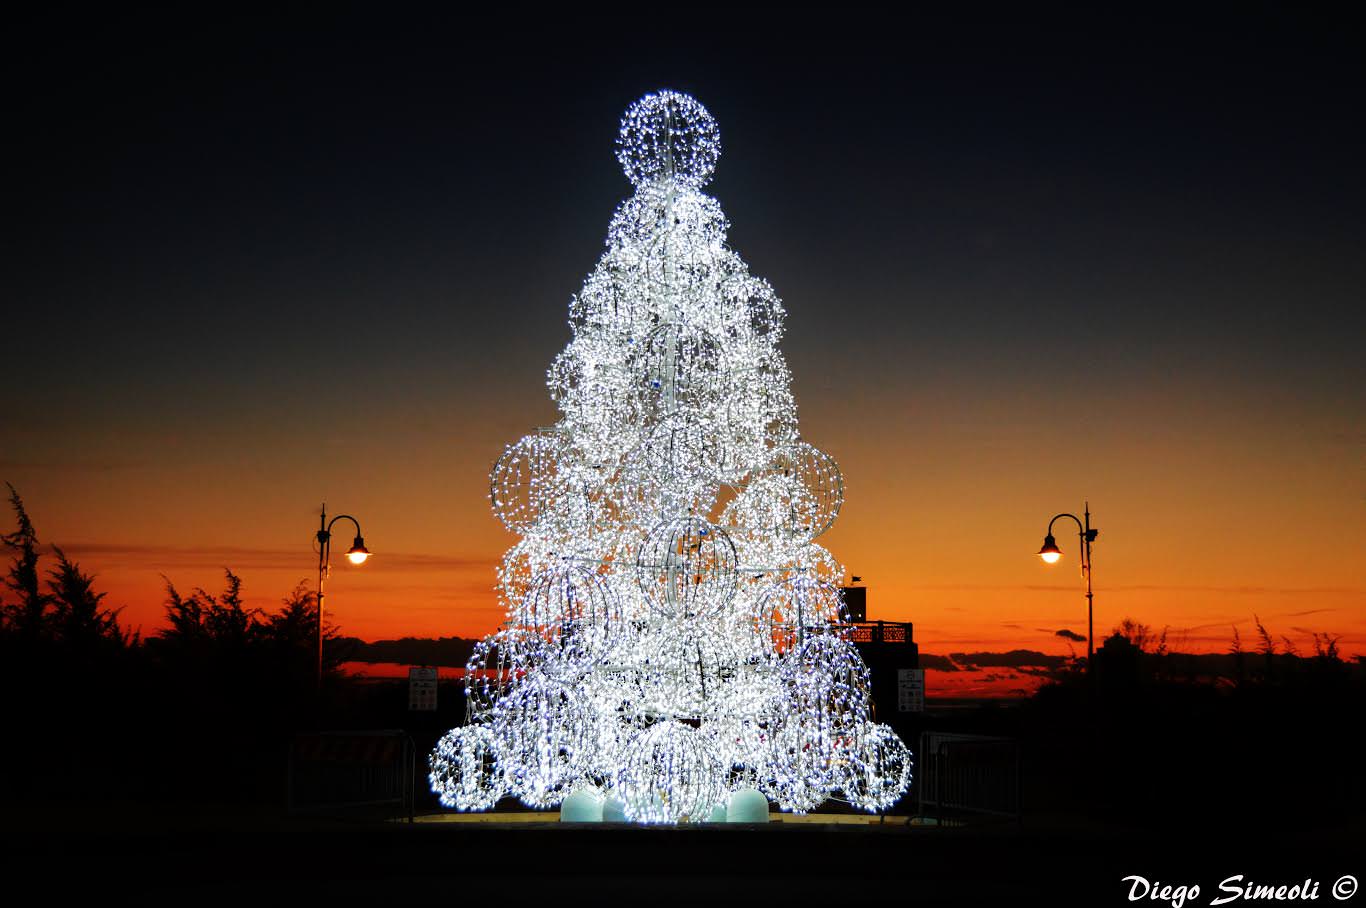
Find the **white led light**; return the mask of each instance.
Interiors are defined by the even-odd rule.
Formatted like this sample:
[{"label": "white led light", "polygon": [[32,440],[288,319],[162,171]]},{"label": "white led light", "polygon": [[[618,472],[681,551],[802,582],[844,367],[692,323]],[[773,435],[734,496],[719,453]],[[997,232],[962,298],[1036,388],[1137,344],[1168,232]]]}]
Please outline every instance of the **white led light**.
[{"label": "white led light", "polygon": [[617,157],[628,177],[637,187],[656,181],[696,188],[706,183],[714,169],[720,150],[719,131],[715,121],[701,104],[688,95],[666,90],[644,96],[630,107],[623,118],[617,148]]}]

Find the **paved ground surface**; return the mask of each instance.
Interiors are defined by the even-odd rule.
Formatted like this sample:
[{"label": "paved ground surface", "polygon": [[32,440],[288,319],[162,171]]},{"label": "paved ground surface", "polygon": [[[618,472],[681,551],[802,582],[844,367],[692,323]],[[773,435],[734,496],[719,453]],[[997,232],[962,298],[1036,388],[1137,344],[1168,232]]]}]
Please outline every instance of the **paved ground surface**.
[{"label": "paved ground surface", "polygon": [[[1261,882],[1320,881],[1318,905],[1366,903],[1366,894],[1338,903],[1328,891],[1343,874],[1366,877],[1366,828],[1359,823],[1305,827],[1175,817],[1169,827],[1139,831],[1065,817],[1039,817],[1017,824],[936,829],[895,823],[775,823],[759,828],[728,824],[683,828],[560,825],[554,822],[422,822],[413,824],[291,818],[274,809],[236,805],[152,806],[125,804],[14,808],[2,833],[6,862],[45,891],[70,896],[80,890],[161,901],[207,897],[261,900],[302,897],[374,901],[499,899],[502,904],[586,898],[599,904],[697,902],[712,903],[874,904],[1125,905],[1131,884],[1121,879],[1134,873],[1165,884],[1200,885],[1202,894],[1186,905],[1208,905],[1223,879],[1238,873]],[[1173,901],[1148,898],[1134,904],[1168,905]]]}]

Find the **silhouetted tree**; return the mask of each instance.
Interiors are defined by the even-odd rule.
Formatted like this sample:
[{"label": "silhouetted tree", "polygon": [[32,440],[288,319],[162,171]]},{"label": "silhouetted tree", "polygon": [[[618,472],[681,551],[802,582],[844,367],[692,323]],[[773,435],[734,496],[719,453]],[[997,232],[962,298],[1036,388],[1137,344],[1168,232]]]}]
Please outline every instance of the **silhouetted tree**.
[{"label": "silhouetted tree", "polygon": [[1111,690],[1130,687],[1142,680],[1142,664],[1143,650],[1128,637],[1118,629],[1095,651],[1095,668],[1099,681]]},{"label": "silhouetted tree", "polygon": [[[291,593],[282,600],[283,607],[277,612],[266,616],[264,630],[267,637],[277,645],[294,649],[308,649],[317,642],[317,620],[316,593],[308,589],[305,581],[300,581]],[[335,636],[336,630],[330,627],[325,630],[324,637]]]},{"label": "silhouetted tree", "polygon": [[1235,675],[1234,679],[1235,683],[1241,683],[1245,678],[1244,665],[1244,652],[1242,647],[1240,634],[1236,625],[1232,625],[1232,639],[1229,652],[1233,659]]},{"label": "silhouetted tree", "polygon": [[1315,658],[1327,662],[1341,662],[1337,642],[1340,637],[1331,636],[1326,633],[1322,634],[1315,632],[1313,636],[1315,648]]},{"label": "silhouetted tree", "polygon": [[1342,659],[1338,646],[1339,636],[1323,633],[1314,632],[1312,636],[1314,643],[1315,656],[1309,661],[1312,677],[1319,683],[1334,687],[1349,677],[1349,664]]},{"label": "silhouetted tree", "polygon": [[[147,642],[159,658],[168,661],[196,660],[231,675],[251,674],[276,678],[282,671],[296,680],[305,674],[310,680],[316,671],[318,622],[316,596],[302,580],[282,601],[282,609],[272,613],[243,606],[241,579],[229,569],[225,569],[227,583],[224,592],[217,597],[198,587],[186,597],[165,576],[167,599],[165,606],[168,625]],[[324,629],[324,672],[335,675],[346,656],[337,627],[329,624]]]},{"label": "silhouetted tree", "polygon": [[169,626],[157,633],[153,639],[162,643],[171,644],[184,648],[195,646],[207,635],[204,626],[203,605],[197,596],[192,595],[188,598],[182,597],[173,584],[165,575],[161,575],[166,586],[167,598],[165,605],[166,616]]},{"label": "silhouetted tree", "polygon": [[[1155,639],[1151,627],[1126,616],[1112,631],[1112,635],[1121,637],[1139,651],[1146,652]],[[1165,630],[1162,638],[1165,640]]]},{"label": "silhouetted tree", "polygon": [[224,568],[227,586],[219,598],[198,587],[187,597],[182,596],[171,581],[163,575],[167,591],[166,615],[170,626],[157,634],[155,638],[166,644],[184,649],[211,645],[220,651],[240,651],[248,646],[255,634],[259,621],[260,610],[244,608],[241,594],[242,580],[229,569]]},{"label": "silhouetted tree", "polygon": [[[256,629],[258,639],[291,665],[302,664],[311,677],[316,668],[318,633],[317,595],[302,579],[287,597],[283,597],[280,611],[263,615]],[[337,673],[352,647],[341,636],[337,627],[328,622],[323,628],[323,671],[329,675]]]},{"label": "silhouetted tree", "polygon": [[1254,613],[1254,624],[1257,629],[1259,638],[1258,651],[1263,657],[1265,678],[1269,680],[1275,676],[1275,659],[1277,647],[1275,641],[1258,616]]},{"label": "silhouetted tree", "polygon": [[16,554],[4,584],[19,597],[17,602],[6,606],[3,611],[5,624],[23,636],[33,638],[47,634],[48,607],[52,599],[40,589],[38,566],[38,537],[20,496],[11,484],[6,483],[10,493],[10,503],[15,513],[18,526],[14,532],[0,536],[5,546]]},{"label": "silhouetted tree", "polygon": [[49,571],[48,587],[54,611],[50,619],[53,637],[59,642],[86,652],[100,646],[111,646],[121,648],[136,644],[136,636],[119,628],[117,619],[122,609],[105,609],[101,604],[106,594],[95,592],[93,588],[94,577],[81,572],[78,564],[71,561],[59,547],[52,546],[58,561],[57,566]]},{"label": "silhouetted tree", "polygon": [[248,644],[256,629],[259,610],[248,610],[244,608],[241,595],[242,580],[230,570],[225,568],[227,586],[220,598],[216,600],[202,589],[196,589],[196,594],[204,598],[209,606],[205,612],[206,627],[212,639],[228,645],[241,647]]}]

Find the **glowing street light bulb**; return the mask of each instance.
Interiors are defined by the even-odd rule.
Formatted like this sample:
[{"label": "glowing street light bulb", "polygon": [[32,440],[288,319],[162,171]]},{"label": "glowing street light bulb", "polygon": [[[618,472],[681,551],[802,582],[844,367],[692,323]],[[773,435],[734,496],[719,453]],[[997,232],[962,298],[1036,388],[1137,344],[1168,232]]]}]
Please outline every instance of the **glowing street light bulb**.
[{"label": "glowing street light bulb", "polygon": [[356,565],[360,565],[364,563],[370,555],[370,553],[364,544],[362,537],[358,535],[355,539],[353,545],[346,554],[351,563]]},{"label": "glowing street light bulb", "polygon": [[1058,562],[1062,555],[1061,551],[1057,546],[1054,538],[1051,534],[1046,536],[1043,545],[1039,551],[1038,554],[1045,563],[1052,564]]}]

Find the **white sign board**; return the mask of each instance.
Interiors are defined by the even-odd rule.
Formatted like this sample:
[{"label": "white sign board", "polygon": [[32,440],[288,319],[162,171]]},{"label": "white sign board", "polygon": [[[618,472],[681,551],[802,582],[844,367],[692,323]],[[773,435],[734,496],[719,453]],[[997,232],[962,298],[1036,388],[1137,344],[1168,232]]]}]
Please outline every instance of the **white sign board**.
[{"label": "white sign board", "polygon": [[924,712],[925,683],[924,669],[898,669],[898,711],[903,712]]},{"label": "white sign board", "polygon": [[437,707],[437,667],[409,667],[409,711],[434,711]]}]

